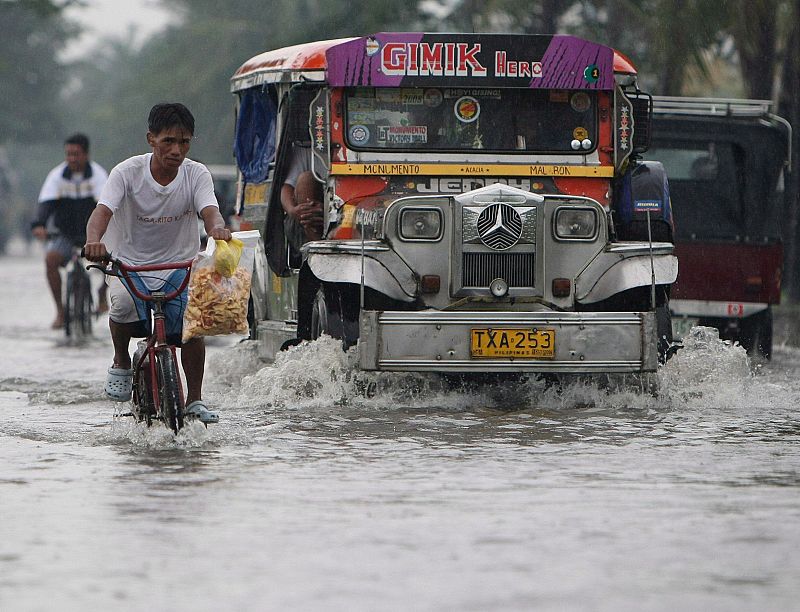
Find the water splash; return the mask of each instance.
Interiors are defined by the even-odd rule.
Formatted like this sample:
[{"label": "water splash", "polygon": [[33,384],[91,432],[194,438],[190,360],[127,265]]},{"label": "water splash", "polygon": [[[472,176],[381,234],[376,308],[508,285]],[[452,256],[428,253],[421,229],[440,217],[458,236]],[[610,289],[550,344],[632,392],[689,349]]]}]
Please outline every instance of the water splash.
[{"label": "water splash", "polygon": [[759,386],[754,386],[754,375],[745,349],[737,344],[721,340],[717,328],[697,326],[692,328],[683,341],[683,348],[675,355],[659,373],[661,394],[673,406],[686,404],[705,407],[722,407],[741,403],[744,397],[757,398]]},{"label": "water splash", "polygon": [[251,375],[264,365],[259,361],[258,350],[258,343],[254,341],[243,341],[228,349],[210,354],[207,361],[207,368],[209,375],[206,380],[229,386],[238,385],[244,376]]},{"label": "water splash", "polygon": [[159,450],[178,449],[182,450],[205,449],[228,445],[249,445],[253,439],[252,435],[240,424],[232,420],[208,427],[197,421],[186,421],[183,428],[176,435],[159,421],[154,421],[149,428],[145,422],[138,422],[132,417],[125,414],[129,404],[124,404],[124,407],[117,409],[109,427],[98,436],[97,443],[114,445],[127,444],[137,450]]},{"label": "water splash", "polygon": [[[752,398],[758,395],[763,386],[753,388],[755,377],[745,350],[737,344],[721,340],[716,329],[705,327],[694,327],[684,340],[684,348],[654,375],[658,390],[656,394],[648,392],[647,378],[628,375],[597,377],[565,376],[556,384],[534,376],[488,384],[454,386],[451,380],[432,374],[363,372],[358,369],[356,348],[343,352],[339,341],[326,337],[313,342],[305,342],[278,355],[274,364],[264,367],[243,378],[238,388],[237,405],[298,410],[318,409],[335,410],[351,407],[390,409],[394,407],[427,406],[457,410],[484,408],[508,410],[538,409],[559,410],[587,407],[602,409],[625,409],[637,411],[670,410],[685,404],[701,406],[727,406],[735,397],[740,403],[744,393]],[[237,347],[219,356],[221,362],[233,372],[253,368],[253,347]]]}]

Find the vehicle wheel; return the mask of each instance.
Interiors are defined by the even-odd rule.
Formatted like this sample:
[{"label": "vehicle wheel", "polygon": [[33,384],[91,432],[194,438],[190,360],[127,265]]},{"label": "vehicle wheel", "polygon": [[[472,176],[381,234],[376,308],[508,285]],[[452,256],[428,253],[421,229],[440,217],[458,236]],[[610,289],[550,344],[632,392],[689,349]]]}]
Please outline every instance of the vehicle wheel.
[{"label": "vehicle wheel", "polygon": [[759,355],[765,359],[770,361],[773,348],[773,319],[771,307],[768,307],[766,310],[746,318],[742,320],[741,324],[739,342],[745,348],[750,355]]},{"label": "vehicle wheel", "polygon": [[160,407],[160,417],[175,434],[183,427],[183,403],[181,390],[179,386],[176,362],[172,353],[167,347],[156,352],[156,368],[158,391]]},{"label": "vehicle wheel", "polygon": [[78,273],[72,270],[67,274],[64,313],[64,327],[66,336],[79,338],[90,335],[92,330],[93,301],[92,301],[90,281],[88,275]]},{"label": "vehicle wheel", "polygon": [[343,283],[324,283],[318,289],[314,299],[311,315],[311,339],[316,339],[325,334],[342,341],[343,349],[346,350],[357,342],[359,333],[358,318],[359,305],[357,293],[359,288]]}]

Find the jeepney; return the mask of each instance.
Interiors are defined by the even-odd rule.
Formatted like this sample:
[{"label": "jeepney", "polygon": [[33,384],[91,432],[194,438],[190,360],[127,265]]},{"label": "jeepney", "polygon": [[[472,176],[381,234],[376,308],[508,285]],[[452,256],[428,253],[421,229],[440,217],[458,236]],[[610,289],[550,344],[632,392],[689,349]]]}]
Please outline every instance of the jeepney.
[{"label": "jeepney", "polygon": [[[371,36],[316,42],[268,51],[246,61],[232,76],[232,91],[237,97],[235,152],[241,175],[240,193],[242,221],[262,230],[264,251],[253,293],[253,332],[264,360],[272,360],[281,348],[326,334],[341,340],[344,348],[355,346],[362,370],[436,372],[447,374],[508,373],[554,374],[651,373],[665,357],[672,338],[668,292],[677,275],[667,179],[661,164],[639,159],[648,142],[652,98],[638,89],[635,66],[623,55],[605,46],[570,36],[476,34],[380,33]],[[298,247],[286,239],[280,194],[293,146],[305,149],[315,176],[324,187],[324,237]]]},{"label": "jeepney", "polygon": [[682,334],[693,325],[715,326],[723,339],[737,341],[752,354],[771,358],[773,339],[772,307],[780,302],[783,259],[782,232],[788,204],[785,200],[784,173],[790,166],[791,126],[782,118],[772,113],[772,102],[761,100],[655,97],[652,130],[652,143],[646,157],[661,160],[669,174],[673,206],[680,221],[676,224],[675,249],[682,269],[673,289],[670,305],[677,332]]}]

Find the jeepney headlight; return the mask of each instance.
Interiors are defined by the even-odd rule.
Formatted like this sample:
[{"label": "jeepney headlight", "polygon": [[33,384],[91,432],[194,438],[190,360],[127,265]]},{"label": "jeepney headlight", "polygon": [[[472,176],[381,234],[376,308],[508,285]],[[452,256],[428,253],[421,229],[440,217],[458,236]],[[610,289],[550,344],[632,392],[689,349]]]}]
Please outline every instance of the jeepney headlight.
[{"label": "jeepney headlight", "polygon": [[437,240],[441,237],[442,227],[442,219],[441,210],[434,208],[409,208],[402,210],[400,214],[399,231],[401,238],[408,240]]},{"label": "jeepney headlight", "polygon": [[562,207],[556,211],[554,224],[556,237],[560,239],[590,240],[594,238],[597,232],[597,215],[595,210],[591,208]]}]

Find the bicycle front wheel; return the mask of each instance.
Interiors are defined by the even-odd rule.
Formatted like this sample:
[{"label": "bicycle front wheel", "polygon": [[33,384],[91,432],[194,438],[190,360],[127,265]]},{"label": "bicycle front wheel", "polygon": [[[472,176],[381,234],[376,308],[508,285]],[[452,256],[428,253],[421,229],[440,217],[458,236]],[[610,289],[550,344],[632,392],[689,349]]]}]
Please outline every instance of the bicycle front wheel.
[{"label": "bicycle front wheel", "polygon": [[75,316],[74,321],[76,334],[82,336],[90,336],[92,332],[93,302],[89,276],[82,270],[76,274],[75,291]]},{"label": "bicycle front wheel", "polygon": [[66,282],[66,287],[64,295],[63,316],[63,323],[65,334],[68,338],[72,336],[74,324],[73,320],[74,318],[74,288],[74,275],[71,270],[67,273]]},{"label": "bicycle front wheel", "polygon": [[176,434],[183,426],[183,401],[174,354],[167,346],[156,351],[156,371],[160,408],[160,417],[167,426]]},{"label": "bicycle front wheel", "polygon": [[67,273],[64,312],[64,329],[67,337],[83,337],[91,335],[92,327],[93,302],[91,292],[90,277],[76,266]]}]

